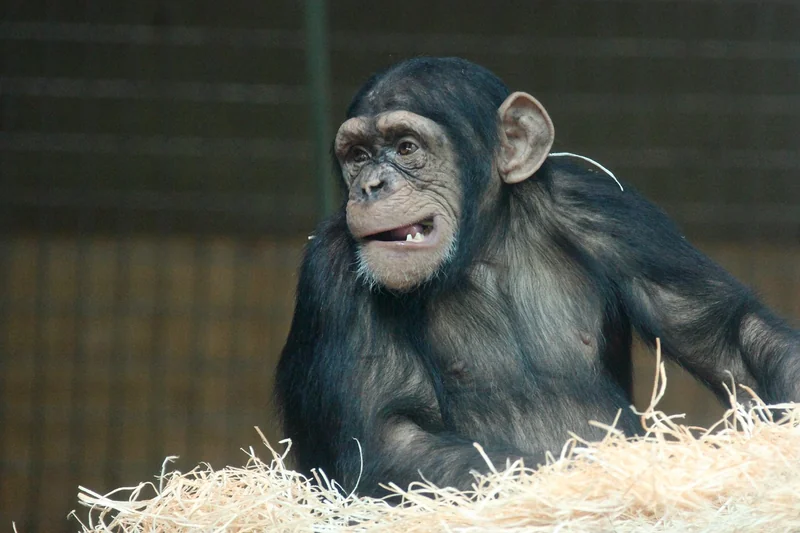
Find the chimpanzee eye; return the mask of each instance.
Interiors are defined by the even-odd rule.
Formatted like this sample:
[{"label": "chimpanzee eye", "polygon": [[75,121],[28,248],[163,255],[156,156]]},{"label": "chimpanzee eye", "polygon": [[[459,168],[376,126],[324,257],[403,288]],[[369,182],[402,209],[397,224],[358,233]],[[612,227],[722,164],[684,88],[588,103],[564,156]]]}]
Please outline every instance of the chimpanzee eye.
[{"label": "chimpanzee eye", "polygon": [[412,154],[418,149],[417,145],[410,141],[403,141],[399,143],[397,149],[397,153],[402,156],[406,156]]},{"label": "chimpanzee eye", "polygon": [[349,162],[359,164],[364,163],[370,159],[370,154],[363,148],[358,146],[352,148],[348,154],[348,158]]}]

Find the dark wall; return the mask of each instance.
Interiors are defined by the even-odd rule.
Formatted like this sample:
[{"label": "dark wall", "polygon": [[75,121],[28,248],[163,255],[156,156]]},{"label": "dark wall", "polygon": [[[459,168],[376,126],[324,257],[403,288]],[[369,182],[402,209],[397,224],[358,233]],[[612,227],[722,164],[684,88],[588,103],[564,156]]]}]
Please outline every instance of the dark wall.
[{"label": "dark wall", "polygon": [[[311,225],[316,215],[308,156],[309,121],[302,2],[195,2],[76,3],[7,1],[3,25],[2,182],[14,223],[41,224],[30,212],[42,204],[59,214],[92,209],[112,218],[114,209],[167,213],[183,230],[203,226],[267,231]],[[334,115],[338,120],[352,92],[370,73],[400,59],[419,54],[464,56],[494,69],[512,87],[533,92],[547,107],[557,124],[557,147],[594,156],[662,203],[694,233],[731,234],[731,227],[749,234],[791,230],[796,238],[799,194],[797,142],[800,125],[798,7],[794,2],[705,1],[609,2],[593,1],[505,2],[502,7],[480,2],[432,3],[414,0],[366,10],[359,2],[333,2],[330,12]],[[161,226],[141,217],[126,223],[153,229]],[[218,214],[212,222],[193,214],[198,207]],[[744,224],[740,212],[758,206]]]},{"label": "dark wall", "polygon": [[[64,516],[75,507],[78,483],[100,492],[152,479],[166,455],[179,455],[182,471],[204,460],[217,467],[246,461],[239,448],[258,445],[254,424],[278,440],[270,399],[272,370],[290,320],[295,269],[303,242],[319,217],[311,148],[310,92],[306,87],[306,41],[302,1],[102,1],[8,0],[0,6],[0,514],[0,524],[15,520],[21,531],[75,530]],[[800,5],[793,1],[703,0],[625,1],[425,2],[417,0],[376,5],[348,0],[329,2],[332,121],[337,124],[353,91],[375,70],[414,55],[460,55],[490,67],[514,89],[530,91],[546,105],[557,126],[556,149],[590,155],[666,208],[702,248],[762,293],[769,303],[797,324],[800,312]],[[718,403],[675,370],[671,376],[669,410],[689,410],[693,421],[706,422],[719,413]],[[652,376],[647,355],[637,358],[638,397],[645,398]]]}]

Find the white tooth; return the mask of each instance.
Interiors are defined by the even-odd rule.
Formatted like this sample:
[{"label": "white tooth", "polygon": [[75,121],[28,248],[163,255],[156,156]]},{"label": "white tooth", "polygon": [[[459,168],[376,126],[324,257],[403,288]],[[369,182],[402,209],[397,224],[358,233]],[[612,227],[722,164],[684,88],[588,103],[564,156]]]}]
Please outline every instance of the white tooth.
[{"label": "white tooth", "polygon": [[414,240],[416,242],[422,242],[424,239],[424,235],[421,233],[417,233],[414,237],[413,241]]},{"label": "white tooth", "polygon": [[412,234],[407,234],[406,240],[407,242],[409,241],[413,241],[413,239],[411,235]]}]

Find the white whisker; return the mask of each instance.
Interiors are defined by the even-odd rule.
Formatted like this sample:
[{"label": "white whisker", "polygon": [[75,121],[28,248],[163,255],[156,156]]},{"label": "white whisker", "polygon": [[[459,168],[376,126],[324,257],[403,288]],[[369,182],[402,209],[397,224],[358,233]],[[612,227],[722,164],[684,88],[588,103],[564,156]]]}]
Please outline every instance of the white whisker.
[{"label": "white whisker", "polygon": [[620,182],[612,172],[602,165],[594,160],[585,156],[568,152],[560,152],[558,153],[550,153],[548,157],[561,157],[566,156],[573,157],[589,162],[594,165],[600,169],[612,178],[617,184],[620,188],[621,192],[625,190]]}]

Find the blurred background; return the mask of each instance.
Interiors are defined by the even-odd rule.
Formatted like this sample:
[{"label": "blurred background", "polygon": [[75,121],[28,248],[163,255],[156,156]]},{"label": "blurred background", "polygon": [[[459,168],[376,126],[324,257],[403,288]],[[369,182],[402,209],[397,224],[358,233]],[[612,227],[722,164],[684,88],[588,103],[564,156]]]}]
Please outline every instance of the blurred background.
[{"label": "blurred background", "polygon": [[[375,70],[414,55],[460,55],[490,68],[514,89],[530,91],[544,103],[557,125],[556,149],[592,156],[666,209],[699,247],[757,290],[770,305],[797,326],[800,315],[800,9],[797,1],[740,0],[445,2],[410,0],[394,3],[229,0],[225,3],[193,0],[3,0],[0,31],[0,528],[53,532],[79,529],[66,513],[77,507],[78,484],[100,492],[155,479],[165,455],[179,455],[178,468],[184,471],[205,460],[216,468],[247,461],[240,448],[252,446],[268,456],[252,426],[259,425],[275,444],[280,437],[271,402],[273,370],[291,318],[296,269],[306,237],[333,202],[327,149],[352,92]],[[719,403],[673,367],[666,410],[689,413],[691,422],[707,423],[721,414]],[[652,354],[642,350],[637,357],[637,401],[646,406],[652,381]]]}]

